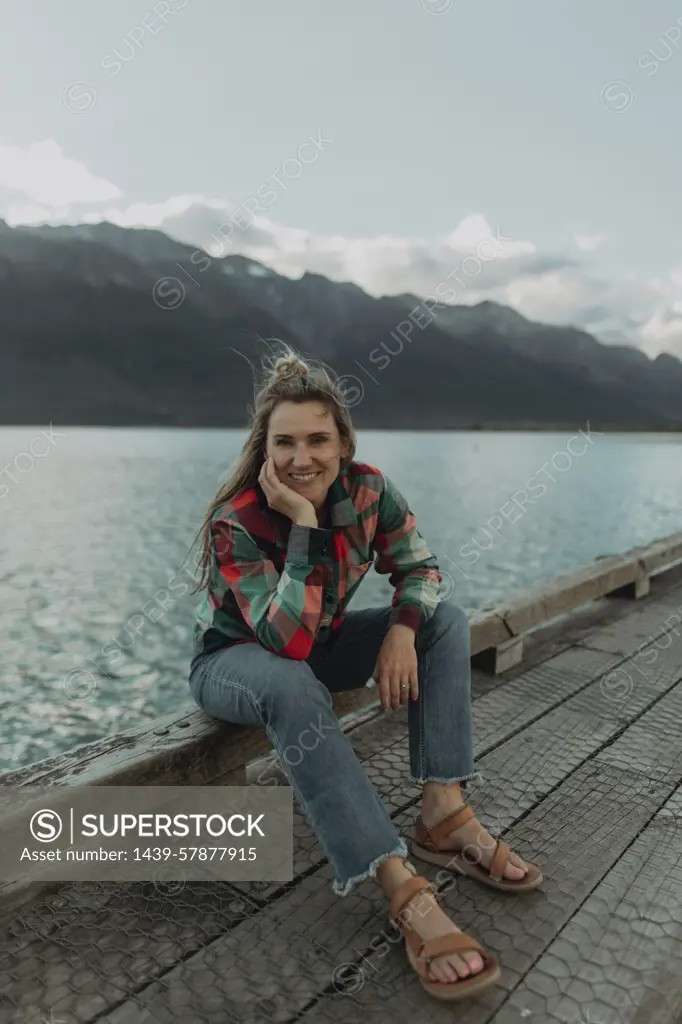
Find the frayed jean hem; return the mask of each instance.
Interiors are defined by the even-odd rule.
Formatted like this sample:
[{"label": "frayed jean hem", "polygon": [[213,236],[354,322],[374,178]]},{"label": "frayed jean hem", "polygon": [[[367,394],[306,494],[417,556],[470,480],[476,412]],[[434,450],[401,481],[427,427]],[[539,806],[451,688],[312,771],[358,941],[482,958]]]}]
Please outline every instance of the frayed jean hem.
[{"label": "frayed jean hem", "polygon": [[476,770],[463,776],[447,778],[446,777],[430,776],[418,777],[411,775],[412,780],[418,784],[423,784],[427,782],[434,782],[445,785],[472,781],[477,782],[481,782],[482,778],[480,771]]},{"label": "frayed jean hem", "polygon": [[403,840],[400,840],[398,846],[392,851],[381,855],[372,861],[366,871],[361,874],[354,876],[345,882],[341,882],[337,879],[333,880],[332,889],[334,894],[343,897],[347,896],[354,888],[370,877],[376,877],[377,868],[386,860],[393,857],[399,857],[408,858],[408,853],[407,846]]}]

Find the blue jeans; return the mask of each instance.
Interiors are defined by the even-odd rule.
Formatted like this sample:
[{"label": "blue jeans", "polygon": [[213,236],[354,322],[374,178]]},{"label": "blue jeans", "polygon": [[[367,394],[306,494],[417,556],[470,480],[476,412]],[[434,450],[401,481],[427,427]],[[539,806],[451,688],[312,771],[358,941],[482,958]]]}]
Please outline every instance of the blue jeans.
[{"label": "blue jeans", "polygon": [[[329,644],[313,648],[306,662],[283,658],[250,641],[206,654],[199,653],[191,661],[189,681],[193,699],[206,713],[220,720],[265,727],[294,791],[336,874],[332,891],[343,897],[367,877],[375,877],[377,867],[390,856],[407,857],[408,850],[353,750],[348,736],[340,729],[329,693],[363,687],[371,677],[387,630],[391,607],[350,611]],[[429,781],[452,783],[474,778],[470,688],[469,624],[465,612],[454,604],[442,601],[416,635],[419,697],[408,702],[410,776],[418,783]]]}]

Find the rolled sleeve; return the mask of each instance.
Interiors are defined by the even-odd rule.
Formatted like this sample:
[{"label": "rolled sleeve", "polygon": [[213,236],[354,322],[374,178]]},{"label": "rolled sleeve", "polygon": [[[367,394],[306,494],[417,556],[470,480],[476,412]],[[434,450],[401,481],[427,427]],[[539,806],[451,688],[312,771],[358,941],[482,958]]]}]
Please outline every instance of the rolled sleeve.
[{"label": "rolled sleeve", "polygon": [[406,500],[390,478],[383,474],[385,485],[379,501],[378,524],[374,542],[378,555],[374,569],[381,574],[389,574],[389,582],[395,589],[389,621],[389,625],[399,624],[408,626],[416,632],[433,614],[439,602],[439,592],[442,576],[438,568],[437,559],[418,530],[415,518]]}]

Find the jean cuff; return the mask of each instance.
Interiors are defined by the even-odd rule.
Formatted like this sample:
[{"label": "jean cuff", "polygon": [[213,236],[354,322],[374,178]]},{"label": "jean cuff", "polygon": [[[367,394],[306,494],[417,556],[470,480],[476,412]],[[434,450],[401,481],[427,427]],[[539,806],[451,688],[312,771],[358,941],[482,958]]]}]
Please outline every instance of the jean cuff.
[{"label": "jean cuff", "polygon": [[377,868],[386,860],[393,857],[401,857],[407,859],[408,855],[408,851],[405,842],[401,839],[397,847],[393,850],[383,854],[373,860],[368,867],[366,871],[349,879],[345,883],[335,879],[332,885],[334,894],[343,897],[347,896],[354,888],[370,877],[376,877]]},{"label": "jean cuff", "polygon": [[472,772],[463,776],[453,777],[442,777],[429,775],[422,777],[410,776],[416,784],[423,784],[427,782],[434,782],[446,785],[471,781],[482,782],[482,776],[479,770],[475,770]]}]

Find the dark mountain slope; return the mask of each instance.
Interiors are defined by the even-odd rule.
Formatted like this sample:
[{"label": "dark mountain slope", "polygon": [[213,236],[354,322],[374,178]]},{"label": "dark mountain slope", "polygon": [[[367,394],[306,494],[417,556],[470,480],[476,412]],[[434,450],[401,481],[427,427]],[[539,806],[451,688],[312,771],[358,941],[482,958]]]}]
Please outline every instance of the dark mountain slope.
[{"label": "dark mountain slope", "polygon": [[682,364],[670,355],[651,360],[635,349],[603,346],[583,331],[534,323],[496,303],[436,308],[433,322],[403,341],[395,330],[420,300],[408,295],[374,299],[352,283],[336,283],[313,273],[294,281],[242,256],[213,259],[156,231],[131,231],[110,224],[11,229],[0,221],[0,420],[10,424],[67,424],[244,426],[247,405],[252,403],[253,376],[270,339],[287,340],[305,354],[321,357],[338,373],[348,375],[348,398],[359,427],[446,428],[475,426],[576,428],[589,422],[594,429],[682,429]]}]

